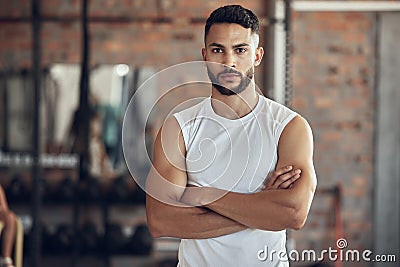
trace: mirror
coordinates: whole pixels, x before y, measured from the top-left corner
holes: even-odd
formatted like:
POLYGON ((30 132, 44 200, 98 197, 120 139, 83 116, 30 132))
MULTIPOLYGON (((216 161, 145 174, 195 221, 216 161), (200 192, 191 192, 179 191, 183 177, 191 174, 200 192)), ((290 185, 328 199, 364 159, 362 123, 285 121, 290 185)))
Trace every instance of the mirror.
MULTIPOLYGON (((146 83, 146 88, 142 88, 140 96, 133 99, 135 107, 128 137, 129 148, 134 154, 130 161, 141 170, 141 176, 145 175, 149 166, 148 157, 151 157, 154 139, 166 115, 188 99, 199 97, 207 97, 210 93, 210 86, 206 83, 191 83, 190 69, 180 72, 174 78, 174 82, 181 85, 164 93, 160 88, 167 85, 167 81, 154 77, 157 71, 154 67, 136 67, 124 64, 103 64, 92 68, 90 72, 90 101, 91 107, 90 140, 89 149, 92 156, 90 160, 90 172, 92 176, 104 178, 111 177, 127 172, 123 156, 121 144, 121 129, 125 111, 133 95, 142 84, 152 76, 151 82, 146 83), (143 153, 141 146, 144 140, 148 153, 143 153)), ((79 104, 79 90, 80 68, 79 64, 55 64, 43 71, 40 109, 41 121, 41 141, 43 154, 55 155, 76 153, 76 127, 79 117, 76 112, 79 104)), ((3 127, 0 136, 0 152, 13 153, 28 153, 31 149, 32 131, 33 127, 32 122, 33 99, 31 85, 31 74, 27 72, 21 72, 2 76, 3 85, 0 100, 4 105, 0 109, 0 123, 3 127)))
MULTIPOLYGON (((91 105, 90 142, 89 148, 92 155, 91 160, 90 172, 94 176, 103 176, 113 170, 117 174, 126 171, 121 148, 121 126, 125 110, 131 95, 142 82, 155 73, 152 67, 137 68, 124 64, 110 65, 106 64, 97 66, 90 71, 90 101, 91 105)), ((41 123, 41 135, 42 153, 57 155, 74 153, 74 121, 78 120, 76 113, 79 102, 79 90, 80 68, 79 64, 55 64, 43 71, 40 109, 41 123)), ((7 159, 6 154, 13 155, 20 155, 27 154, 32 150, 33 112, 32 74, 28 70, 1 75, 0 107, 0 153, 2 153, 2 159, 7 159)), ((140 106, 149 105, 157 95, 156 90, 149 90, 145 98, 140 101, 137 120, 145 120, 140 113, 140 106)), ((145 134, 133 130, 131 139, 136 140, 137 136, 145 134)), ((140 159, 144 155, 138 155, 137 165, 146 161, 140 159)))

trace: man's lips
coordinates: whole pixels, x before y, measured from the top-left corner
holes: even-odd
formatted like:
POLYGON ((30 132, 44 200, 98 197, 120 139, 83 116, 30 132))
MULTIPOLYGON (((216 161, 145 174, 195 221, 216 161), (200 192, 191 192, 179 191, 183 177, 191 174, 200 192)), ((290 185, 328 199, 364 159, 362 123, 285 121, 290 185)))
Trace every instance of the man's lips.
POLYGON ((225 80, 231 80, 235 79, 239 77, 240 79, 241 75, 240 74, 232 73, 222 73, 224 74, 220 74, 219 77, 225 80))

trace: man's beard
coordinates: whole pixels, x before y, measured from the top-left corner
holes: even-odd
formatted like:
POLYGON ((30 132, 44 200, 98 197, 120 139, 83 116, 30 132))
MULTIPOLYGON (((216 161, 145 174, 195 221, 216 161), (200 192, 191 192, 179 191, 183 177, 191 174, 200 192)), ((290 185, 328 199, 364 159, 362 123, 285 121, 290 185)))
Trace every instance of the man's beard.
POLYGON ((227 96, 240 94, 242 92, 248 87, 253 78, 254 74, 254 67, 249 68, 244 75, 242 73, 231 68, 227 68, 224 71, 217 74, 217 77, 212 73, 208 67, 207 68, 207 72, 213 86, 222 94, 227 96), (225 87, 221 85, 218 81, 219 76, 223 74, 228 74, 230 73, 240 75, 240 84, 230 89, 225 87))

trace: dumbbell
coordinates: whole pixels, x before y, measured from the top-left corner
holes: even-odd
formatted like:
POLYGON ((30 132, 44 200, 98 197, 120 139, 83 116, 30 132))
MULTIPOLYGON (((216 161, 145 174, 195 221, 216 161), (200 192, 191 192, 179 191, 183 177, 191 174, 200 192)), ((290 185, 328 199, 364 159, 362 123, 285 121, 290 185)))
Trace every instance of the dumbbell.
POLYGON ((128 243, 129 240, 127 236, 124 234, 122 225, 117 224, 107 224, 106 226, 104 240, 105 247, 105 251, 111 254, 115 254, 122 253, 122 252, 128 243))
POLYGON ((57 186, 54 192, 53 193, 52 199, 53 199, 59 202, 67 202, 69 203, 73 201, 75 196, 76 188, 76 184, 74 180, 68 175, 66 175, 57 186))
POLYGON ((132 194, 132 190, 131 192, 129 181, 130 183, 129 177, 124 176, 120 176, 114 179, 110 190, 108 194, 108 197, 110 201, 115 202, 120 202, 127 201, 132 194))
POLYGON ((19 174, 15 174, 17 175, 14 175, 9 184, 5 189, 6 194, 9 202, 12 203, 24 201, 26 197, 27 189, 26 185, 25 185, 23 177, 19 174))
POLYGON ((80 228, 80 232, 79 236, 81 248, 81 253, 86 254, 95 253, 100 251, 100 238, 98 230, 96 224, 92 222, 88 221, 87 220, 80 228))
POLYGON ((47 225, 42 223, 41 230, 42 228, 42 252, 45 254, 52 254, 56 252, 57 252, 58 247, 57 246, 57 240, 56 233, 57 227, 53 225, 47 225))
MULTIPOLYGON (((48 197, 47 195, 49 191, 49 185, 47 180, 43 178, 39 178, 39 193, 41 197, 42 200, 46 199, 48 197)), ((34 184, 33 178, 31 178, 28 184, 28 186, 25 186, 25 194, 24 201, 31 201, 33 192, 33 182, 34 184)))
MULTIPOLYGON (((7 198, 9 199, 9 202, 28 202, 31 200, 32 194, 32 179, 29 187, 25 182, 25 180, 23 176, 19 174, 16 174, 11 180, 5 191, 6 191, 7 198)), ((39 182, 39 188, 41 196, 44 197, 44 194, 47 193, 48 188, 48 184, 46 180, 40 177, 39 182)))
POLYGON ((74 229, 72 225, 68 224, 60 224, 57 228, 57 229, 54 235, 54 240, 53 244, 55 252, 60 253, 67 253, 71 252, 74 244, 74 229))
POLYGON ((153 244, 154 240, 146 224, 141 224, 137 226, 135 231, 130 240, 128 246, 131 253, 138 255, 148 255, 150 254, 153 247, 153 244))
POLYGON ((96 178, 92 177, 85 177, 79 181, 79 191, 80 199, 87 202, 96 201, 100 200, 100 199, 102 195, 102 190, 100 181, 96 178))

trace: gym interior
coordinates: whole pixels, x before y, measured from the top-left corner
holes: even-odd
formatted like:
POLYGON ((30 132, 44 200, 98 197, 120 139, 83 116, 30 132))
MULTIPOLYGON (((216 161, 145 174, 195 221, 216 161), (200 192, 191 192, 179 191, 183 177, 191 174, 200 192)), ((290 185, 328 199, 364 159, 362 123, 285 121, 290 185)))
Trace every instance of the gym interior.
POLYGON ((400 48, 400 1, 240 0, 190 0, 73 0, 2 0, 0 11, 0 180, 9 208, 16 216, 16 232, 11 256, 16 267, 92 266, 107 267, 142 266, 176 266, 179 238, 152 238, 146 223, 145 194, 142 177, 149 171, 154 139, 166 116, 177 106, 189 99, 210 94, 203 85, 187 83, 191 78, 183 74, 176 78, 181 85, 166 94, 159 88, 162 82, 153 80, 160 72, 181 63, 200 61, 204 38, 204 23, 212 10, 227 4, 240 4, 254 11, 261 21, 259 41, 265 52, 263 62, 255 71, 256 83, 264 95, 295 110, 309 120, 314 136, 314 163, 318 180, 318 185, 306 224, 300 231, 287 230, 287 249, 311 257, 314 250, 317 257, 303 259, 292 253, 290 266, 399 266, 400 142, 400 48), (351 258, 318 257, 330 248, 350 254, 351 258), (131 104, 135 107, 128 123, 125 119, 125 112, 131 104), (127 148, 134 154, 127 159, 123 152, 127 148), (123 135, 123 127, 129 127, 129 135, 123 135), (356 251, 360 258, 353 258, 356 251))

